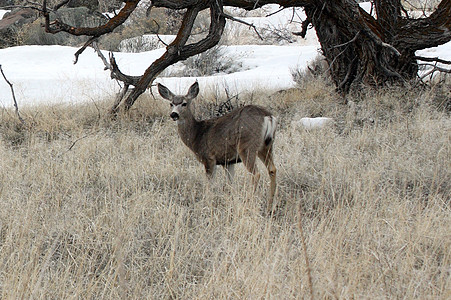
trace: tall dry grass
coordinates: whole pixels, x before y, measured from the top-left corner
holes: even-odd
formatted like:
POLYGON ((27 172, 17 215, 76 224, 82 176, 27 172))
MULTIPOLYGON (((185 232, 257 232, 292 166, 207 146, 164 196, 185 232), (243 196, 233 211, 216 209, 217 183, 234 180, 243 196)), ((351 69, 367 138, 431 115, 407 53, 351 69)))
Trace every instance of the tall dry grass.
POLYGON ((28 125, 19 124, 12 112, 3 110, 0 114, 0 294, 2 298, 91 299, 309 299, 311 287, 315 298, 360 299, 447 299, 450 294, 451 236, 450 199, 451 123, 449 112, 437 108, 437 93, 433 90, 420 91, 395 89, 350 97, 350 105, 343 105, 331 89, 315 87, 266 96, 263 92, 250 95, 240 101, 268 106, 279 116, 280 124, 276 139, 275 150, 279 186, 277 198, 280 204, 274 218, 262 216, 269 177, 262 176, 261 188, 254 195, 244 167, 237 168, 235 184, 223 187, 224 176, 221 171, 211 187, 206 181, 203 169, 177 137, 175 125, 167 116, 169 109, 164 101, 143 98, 130 114, 113 121, 102 115, 108 104, 43 107, 22 111, 28 125), (293 125, 300 116, 333 116, 336 125, 318 130, 306 130, 293 125), (299 225, 303 229, 309 265, 307 269, 299 225))

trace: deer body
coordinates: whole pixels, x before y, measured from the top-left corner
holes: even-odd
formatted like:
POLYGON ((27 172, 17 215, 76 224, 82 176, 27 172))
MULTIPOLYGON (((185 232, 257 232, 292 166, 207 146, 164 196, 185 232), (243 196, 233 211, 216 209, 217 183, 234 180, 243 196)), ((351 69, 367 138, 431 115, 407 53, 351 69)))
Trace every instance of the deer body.
POLYGON ((276 170, 273 160, 273 146, 277 121, 275 117, 265 108, 253 105, 249 105, 233 111, 226 115, 220 117, 199 121, 195 119, 190 108, 191 100, 196 97, 199 91, 198 83, 196 82, 190 88, 186 96, 176 96, 163 85, 158 84, 159 94, 171 102, 172 109, 171 116, 177 123, 179 135, 185 145, 193 151, 199 161, 204 165, 208 178, 213 177, 216 166, 221 165, 226 168, 230 179, 233 175, 234 164, 242 162, 252 175, 255 187, 260 176, 256 167, 256 158, 259 157, 267 167, 271 182, 268 201, 268 211, 272 211, 272 204, 276 187, 276 170))

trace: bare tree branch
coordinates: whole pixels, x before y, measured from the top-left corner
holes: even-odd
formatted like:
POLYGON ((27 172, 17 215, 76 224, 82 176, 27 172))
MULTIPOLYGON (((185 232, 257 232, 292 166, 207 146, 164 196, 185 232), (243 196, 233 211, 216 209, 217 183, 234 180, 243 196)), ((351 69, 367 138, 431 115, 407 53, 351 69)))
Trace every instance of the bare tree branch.
POLYGON ((121 72, 117 64, 114 56, 112 52, 110 52, 109 57, 109 63, 99 48, 97 43, 93 42, 91 46, 95 51, 104 64, 105 68, 105 70, 110 70, 111 74, 111 78, 114 79, 118 80, 128 85, 136 85, 139 80, 140 80, 140 76, 133 76, 127 75, 121 72))
POLYGON ((74 54, 75 56, 74 64, 75 64, 79 61, 78 60, 79 55, 83 53, 86 48, 98 39, 98 37, 91 37, 78 51, 74 54))
MULTIPOLYGON (((156 77, 162 71, 169 66, 179 61, 203 52, 213 47, 219 42, 225 26, 225 19, 221 0, 209 1, 210 19, 210 25, 209 32, 205 38, 193 44, 186 44, 190 35, 196 18, 198 14, 204 7, 205 3, 201 3, 188 9, 185 13, 182 23, 175 39, 167 48, 166 52, 158 59, 152 63, 135 86, 135 87, 128 95, 124 102, 124 109, 127 110, 132 106, 139 95, 143 93, 156 77)), ((114 114, 118 110, 113 110, 114 114)))
POLYGON ((2 68, 2 66, 0 63, 0 71, 3 77, 6 82, 10 87, 13 100, 16 114, 21 123, 25 125, 26 124, 25 120, 21 117, 16 99, 14 90, 13 85, 7 78, 2 68))
POLYGON ((155 20, 152 21, 157 25, 157 29, 155 33, 155 34, 160 42, 167 47, 169 45, 161 39, 159 34, 160 28, 160 27, 159 23, 155 20))
POLYGON ((305 38, 308 28, 311 23, 311 19, 312 18, 308 17, 303 21, 302 20, 301 27, 301 31, 299 32, 293 32, 293 34, 297 36, 302 36, 300 37, 305 38))
POLYGON ((433 76, 432 74, 436 72, 445 73, 451 74, 451 69, 444 68, 440 67, 435 64, 418 64, 421 66, 427 66, 432 67, 432 69, 428 71, 420 77, 420 80, 422 80, 430 75, 433 76))
POLYGON ((231 19, 229 20, 234 21, 248 26, 252 28, 260 39, 261 40, 263 40, 263 38, 258 31, 254 24, 251 24, 240 19, 238 19, 234 17, 227 14, 223 13, 223 16, 227 19, 231 19))
MULTIPOLYGON (((96 27, 81 27, 77 28, 67 24, 57 19, 51 22, 50 19, 50 15, 47 8, 47 0, 43 0, 43 15, 45 19, 45 28, 46 32, 51 33, 66 32, 76 36, 87 35, 85 36, 98 37, 111 32, 120 25, 124 23, 139 4, 140 0, 128 0, 124 1, 125 5, 120 11, 117 15, 110 19, 106 24, 96 27)), ((63 5, 57 5, 58 9, 63 5)))

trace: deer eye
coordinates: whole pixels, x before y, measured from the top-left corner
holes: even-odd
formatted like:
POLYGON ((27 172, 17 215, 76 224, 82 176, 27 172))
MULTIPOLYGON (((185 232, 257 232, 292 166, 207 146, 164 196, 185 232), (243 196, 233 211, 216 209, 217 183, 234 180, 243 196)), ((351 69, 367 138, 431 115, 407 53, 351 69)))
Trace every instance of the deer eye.
POLYGON ((184 107, 187 106, 187 103, 185 102, 181 104, 183 108, 184 107))

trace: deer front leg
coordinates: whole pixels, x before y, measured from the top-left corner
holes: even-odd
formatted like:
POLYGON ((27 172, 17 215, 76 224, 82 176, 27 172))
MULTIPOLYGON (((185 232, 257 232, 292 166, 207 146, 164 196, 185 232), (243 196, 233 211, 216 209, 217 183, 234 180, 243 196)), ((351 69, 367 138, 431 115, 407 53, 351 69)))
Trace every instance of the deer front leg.
POLYGON ((213 179, 216 169, 216 162, 213 160, 206 160, 204 163, 206 173, 207 177, 209 180, 213 179))

